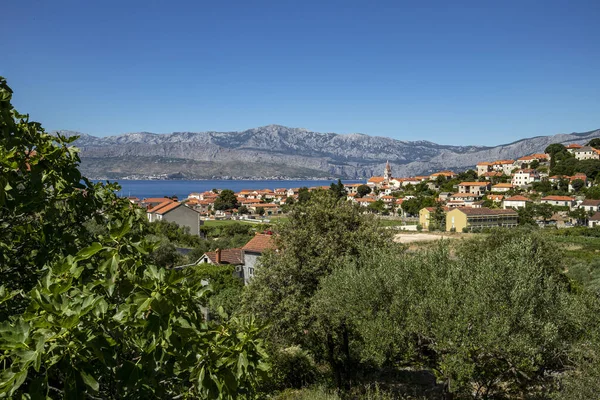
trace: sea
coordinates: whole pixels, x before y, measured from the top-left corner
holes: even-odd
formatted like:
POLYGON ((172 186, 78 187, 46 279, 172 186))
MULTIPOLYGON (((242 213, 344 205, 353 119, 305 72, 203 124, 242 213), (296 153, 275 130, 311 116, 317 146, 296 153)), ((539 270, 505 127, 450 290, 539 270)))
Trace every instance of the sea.
MULTIPOLYGON (((180 199, 186 198, 191 193, 209 191, 213 189, 229 189, 237 192, 245 189, 250 190, 264 189, 291 188, 324 186, 328 186, 333 182, 337 182, 337 180, 116 180, 122 188, 117 195, 124 197, 133 196, 141 199, 153 197, 176 196, 180 199)), ((343 183, 365 183, 365 180, 342 180, 343 183)), ((110 180, 110 182, 115 182, 115 180, 110 180)))

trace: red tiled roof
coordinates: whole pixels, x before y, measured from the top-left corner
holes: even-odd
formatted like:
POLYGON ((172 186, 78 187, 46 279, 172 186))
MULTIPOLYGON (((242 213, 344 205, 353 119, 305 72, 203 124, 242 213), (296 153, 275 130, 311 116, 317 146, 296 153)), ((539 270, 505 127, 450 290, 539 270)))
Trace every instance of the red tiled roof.
MULTIPOLYGON (((223 264, 238 265, 244 264, 243 260, 242 249, 238 248, 232 249, 226 249, 220 250, 221 254, 221 260, 219 264, 223 264)), ((208 257, 212 263, 217 264, 217 252, 215 251, 213 252, 207 252, 203 254, 208 257)))
MULTIPOLYGON (((163 202, 162 202, 153 207, 148 208, 147 212, 152 213, 156 212, 157 211, 162 208, 174 203, 173 201, 165 201, 163 202)), ((176 202, 175 204, 177 204, 176 202)))
POLYGON ((577 144, 570 144, 566 146, 564 146, 568 149, 576 149, 581 148, 584 146, 577 144))
POLYGON ((458 185, 460 186, 485 186, 489 185, 489 182, 463 182, 458 185))
POLYGON ((158 210, 152 211, 153 212, 160 215, 163 215, 168 212, 183 205, 182 203, 174 202, 172 203, 168 203, 168 204, 164 206, 159 208, 158 210))
POLYGON ((175 201, 169 198, 164 197, 162 198, 146 198, 142 200, 142 203, 159 203, 167 202, 171 202, 175 201))
POLYGON ((267 250, 276 248, 273 239, 273 235, 265 234, 256 234, 250 241, 243 246, 242 250, 261 253, 267 250))
POLYGON ((544 153, 537 153, 531 155, 522 157, 517 160, 521 161, 525 161, 538 159, 548 159, 548 155, 544 153))
POLYGON ((368 182, 376 183, 380 183, 384 181, 385 179, 384 177, 374 176, 369 179, 368 182))
POLYGON ((567 196, 546 196, 541 199, 542 201, 546 200, 547 201, 574 201, 574 198, 567 196))
POLYGON ((517 195, 509 198, 504 199, 504 201, 531 201, 530 199, 524 196, 517 195))
POLYGON ((600 206, 600 200, 586 199, 579 205, 584 206, 600 206))
POLYGON ((514 160, 496 160, 498 161, 494 161, 493 164, 513 164, 514 162, 514 160))
POLYGON ((596 213, 588 219, 591 221, 600 221, 600 212, 596 212, 596 213))

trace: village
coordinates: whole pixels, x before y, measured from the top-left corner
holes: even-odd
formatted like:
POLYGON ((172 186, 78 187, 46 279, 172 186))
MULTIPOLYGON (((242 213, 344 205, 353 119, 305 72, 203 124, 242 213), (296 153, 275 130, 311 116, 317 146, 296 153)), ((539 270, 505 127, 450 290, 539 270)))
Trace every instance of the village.
MULTIPOLYGON (((343 196, 366 212, 397 222, 399 229, 426 231, 473 232, 492 227, 512 227, 526 223, 563 228, 585 225, 593 227, 600 223, 600 191, 596 185, 596 176, 589 176, 582 172, 575 172, 571 175, 551 175, 551 172, 567 164, 600 160, 600 150, 590 146, 570 145, 555 145, 554 154, 536 153, 513 160, 480 161, 475 169, 457 173, 448 169, 427 175, 407 177, 394 177, 388 161, 381 176, 373 176, 364 183, 343 184, 343 196)), ((131 202, 145 208, 150 222, 160 220, 171 221, 190 228, 190 234, 201 235, 200 226, 207 220, 244 220, 250 222, 283 216, 295 202, 302 201, 314 190, 329 190, 337 184, 331 186, 247 190, 236 192, 217 189, 201 193, 191 193, 183 200, 172 198, 128 198, 131 202), (219 200, 223 197, 230 197, 224 201, 219 200)))

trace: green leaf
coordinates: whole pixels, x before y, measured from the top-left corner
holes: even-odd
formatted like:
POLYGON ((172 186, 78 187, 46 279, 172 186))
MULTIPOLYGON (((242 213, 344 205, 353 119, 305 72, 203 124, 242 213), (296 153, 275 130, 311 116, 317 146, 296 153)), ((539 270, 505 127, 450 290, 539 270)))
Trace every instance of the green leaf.
POLYGON ((90 375, 83 371, 80 371, 81 376, 84 383, 94 391, 97 392, 99 389, 99 383, 90 375))
POLYGON ((102 250, 103 246, 99 243, 98 242, 94 242, 93 244, 79 251, 77 254, 76 260, 82 260, 90 258, 92 256, 101 250, 102 250))
POLYGON ((239 353, 238 359, 237 378, 239 379, 246 371, 248 364, 248 362, 245 351, 243 351, 239 353))

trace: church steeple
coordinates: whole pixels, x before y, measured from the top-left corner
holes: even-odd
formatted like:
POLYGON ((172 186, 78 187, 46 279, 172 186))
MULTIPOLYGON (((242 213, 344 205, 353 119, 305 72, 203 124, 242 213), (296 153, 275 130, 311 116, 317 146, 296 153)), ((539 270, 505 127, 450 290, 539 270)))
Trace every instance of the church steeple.
POLYGON ((384 179, 387 184, 392 178, 392 172, 391 167, 388 160, 387 162, 386 160, 386 164, 384 172, 384 179))

